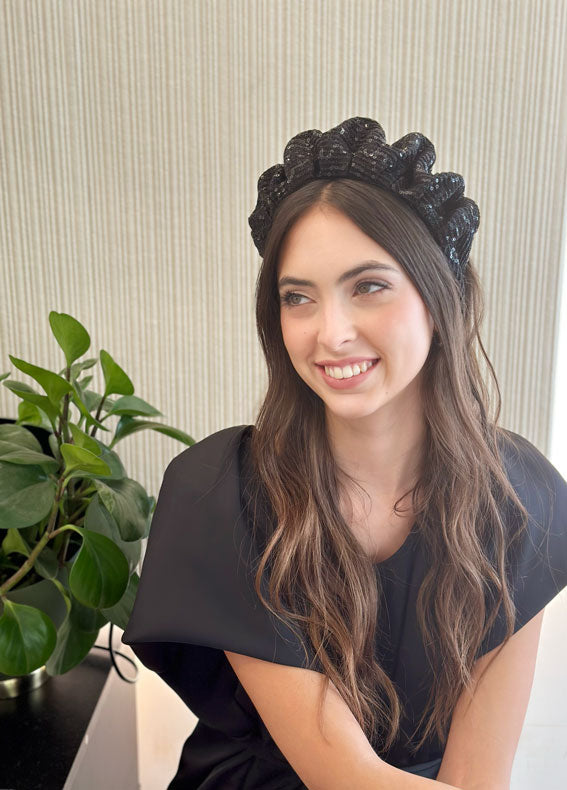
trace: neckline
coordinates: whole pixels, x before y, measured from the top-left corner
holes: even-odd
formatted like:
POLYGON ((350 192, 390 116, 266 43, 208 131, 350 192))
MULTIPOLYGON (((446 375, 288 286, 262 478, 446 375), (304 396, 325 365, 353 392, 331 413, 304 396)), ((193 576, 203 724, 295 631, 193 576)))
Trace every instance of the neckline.
POLYGON ((379 568, 390 563, 395 561, 408 550, 419 530, 417 522, 415 522, 401 545, 394 553, 382 560, 376 561, 372 563, 375 568, 379 568))

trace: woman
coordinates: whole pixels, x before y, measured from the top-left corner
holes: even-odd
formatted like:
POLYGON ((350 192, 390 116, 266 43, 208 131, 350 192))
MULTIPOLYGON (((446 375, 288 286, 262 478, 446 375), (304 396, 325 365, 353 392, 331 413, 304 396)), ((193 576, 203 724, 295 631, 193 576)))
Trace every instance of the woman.
POLYGON ((369 118, 352 118, 323 134, 315 129, 296 136, 286 146, 283 163, 260 176, 258 201, 249 221, 262 264, 257 287, 257 323, 269 373, 268 391, 255 425, 224 430, 176 456, 166 471, 153 521, 137 601, 123 640, 183 698, 200 720, 185 745, 172 788, 362 789, 434 786, 508 788, 512 763, 530 693, 544 607, 567 583, 567 483, 528 440, 498 427, 499 397, 494 416, 477 357, 480 352, 494 376, 478 335, 482 311, 479 281, 468 257, 480 216, 457 174, 430 174, 436 153, 424 135, 411 134, 388 146, 381 126, 369 118))

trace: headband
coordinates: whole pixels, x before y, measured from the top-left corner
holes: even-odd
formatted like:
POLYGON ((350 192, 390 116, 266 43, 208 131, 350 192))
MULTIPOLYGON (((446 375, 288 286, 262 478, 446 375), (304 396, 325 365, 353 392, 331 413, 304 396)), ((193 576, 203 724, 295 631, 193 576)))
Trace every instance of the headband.
POLYGON ((386 144, 384 132, 380 124, 369 118, 353 117, 324 133, 318 130, 308 130, 295 135, 285 146, 283 164, 276 164, 265 171, 258 180, 258 198, 256 206, 248 220, 255 246, 263 258, 266 240, 277 208, 286 197, 307 183, 319 179, 353 178, 372 184, 392 192, 409 205, 425 224, 444 254, 458 282, 462 284, 464 271, 468 260, 474 234, 478 228, 480 216, 478 207, 474 201, 464 196, 465 185, 462 176, 451 172, 432 174, 431 170, 436 158, 434 146, 429 139, 420 133, 409 133, 391 145, 386 144))

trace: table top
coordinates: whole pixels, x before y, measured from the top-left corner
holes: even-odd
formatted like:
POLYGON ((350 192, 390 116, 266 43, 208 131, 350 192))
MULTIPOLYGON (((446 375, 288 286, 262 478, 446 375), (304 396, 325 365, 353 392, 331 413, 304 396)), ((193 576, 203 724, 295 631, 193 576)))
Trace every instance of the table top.
POLYGON ((5 790, 62 790, 112 666, 109 655, 104 651, 92 650, 82 663, 63 675, 51 677, 40 687, 13 699, 0 700, 0 789, 5 790))

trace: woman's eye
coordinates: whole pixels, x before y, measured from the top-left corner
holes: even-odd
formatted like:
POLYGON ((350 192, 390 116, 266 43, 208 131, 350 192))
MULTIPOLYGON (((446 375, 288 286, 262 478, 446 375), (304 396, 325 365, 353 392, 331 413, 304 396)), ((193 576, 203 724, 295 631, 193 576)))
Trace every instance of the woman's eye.
POLYGON ((370 281, 365 281, 357 284, 356 289, 358 293, 364 295, 374 293, 382 290, 388 287, 385 283, 370 281))
POLYGON ((283 305, 294 306, 298 306, 304 304, 309 301, 307 297, 299 293, 293 292, 286 292, 281 297, 281 302, 283 305))

